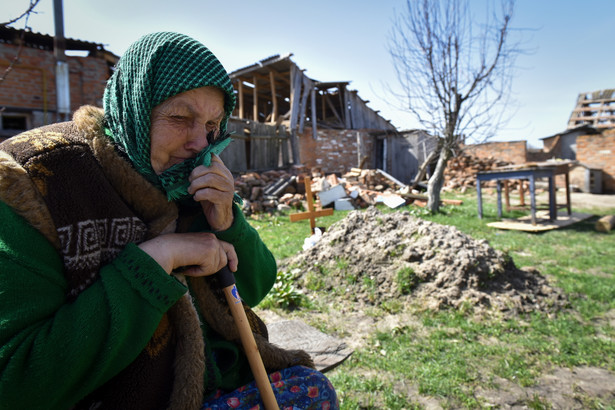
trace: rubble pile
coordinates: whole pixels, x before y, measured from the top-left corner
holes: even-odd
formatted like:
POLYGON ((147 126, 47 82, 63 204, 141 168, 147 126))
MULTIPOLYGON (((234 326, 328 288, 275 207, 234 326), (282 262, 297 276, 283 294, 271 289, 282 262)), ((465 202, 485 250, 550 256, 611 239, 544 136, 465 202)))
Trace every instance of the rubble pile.
MULTIPOLYGON (((349 172, 344 174, 340 177, 334 174, 324 175, 317 169, 310 171, 311 187, 317 207, 340 207, 345 210, 365 208, 376 203, 383 196, 392 196, 403 187, 401 183, 393 181, 379 170, 354 168, 349 172), (329 202, 329 198, 335 198, 329 202)), ((235 178, 235 190, 244 200, 244 211, 247 215, 280 210, 307 209, 304 183, 306 173, 295 174, 282 170, 273 170, 261 173, 249 172, 235 178)))
POLYGON ((318 295, 332 295, 336 298, 348 299, 357 309, 369 305, 378 305, 393 300, 435 310, 447 307, 458 309, 470 308, 475 311, 492 309, 505 315, 512 315, 532 311, 553 312, 567 305, 567 300, 561 291, 551 286, 545 277, 532 268, 519 269, 507 255, 490 247, 486 241, 474 239, 454 228, 413 217, 409 212, 382 213, 374 206, 366 210, 350 212, 345 218, 329 227, 316 244, 294 256, 281 261, 279 269, 289 271, 296 277, 296 284, 308 290, 315 281, 321 284, 318 295))
MULTIPOLYGON (((317 194, 321 206, 326 207, 332 204, 335 209, 342 210, 363 209, 382 201, 386 197, 392 197, 401 198, 398 194, 405 186, 400 182, 396 181, 389 175, 379 170, 352 168, 350 171, 344 174, 339 178, 334 174, 323 176, 316 172, 312 173, 312 191, 317 194)), ((405 204, 407 200, 401 199, 399 200, 405 204)))
POLYGON ((284 197, 285 205, 291 207, 299 209, 304 198, 304 189, 302 184, 297 184, 297 176, 283 170, 273 170, 260 173, 250 172, 241 175, 235 178, 235 192, 244 199, 244 213, 248 214, 254 214, 266 212, 272 212, 277 210, 280 203, 280 199, 284 197))
MULTIPOLYGON (((444 176, 445 181, 443 187, 448 190, 459 189, 462 193, 469 187, 476 187, 476 175, 478 172, 489 171, 498 168, 511 165, 510 162, 501 161, 492 157, 485 158, 477 157, 462 151, 461 154, 449 160, 444 176)), ((497 182, 495 180, 484 182, 484 187, 495 187, 497 182)), ((512 181, 510 187, 514 187, 512 181)))

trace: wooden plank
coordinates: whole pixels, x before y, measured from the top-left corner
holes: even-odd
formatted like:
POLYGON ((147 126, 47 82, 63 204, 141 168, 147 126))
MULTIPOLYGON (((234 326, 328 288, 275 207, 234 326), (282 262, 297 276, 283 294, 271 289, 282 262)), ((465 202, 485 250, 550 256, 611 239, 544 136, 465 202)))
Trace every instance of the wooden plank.
POLYGON ((293 159, 292 157, 293 164, 301 164, 299 145, 296 132, 297 120, 299 105, 299 99, 301 88, 302 71, 293 63, 290 70, 291 76, 291 84, 290 107, 290 122, 289 131, 291 136, 290 140, 293 159))
POLYGON ((284 137, 281 141, 281 147, 282 161, 283 167, 287 166, 291 163, 290 158, 291 150, 290 143, 290 139, 286 131, 286 127, 284 125, 280 125, 278 129, 279 129, 279 135, 284 137))
POLYGON ((300 99, 301 93, 302 79, 303 75, 301 71, 297 66, 293 64, 291 68, 291 75, 293 76, 291 89, 290 102, 291 108, 290 125, 291 131, 295 130, 297 125, 300 107, 300 99))
POLYGON ((271 69, 269 72, 269 78, 271 93, 272 107, 272 111, 271 122, 274 123, 277 121, 278 113, 278 104, 276 90, 276 83, 274 73, 271 69))
POLYGON ((394 183, 401 188, 403 188, 407 186, 402 182, 398 180, 391 175, 384 171, 380 169, 377 169, 377 172, 381 174, 383 176, 390 181, 394 183))
POLYGON ((343 103, 344 111, 343 109, 344 116, 344 120, 343 124, 344 124, 346 129, 352 129, 354 124, 352 120, 352 111, 353 113, 352 107, 353 105, 347 89, 345 87, 342 89, 340 89, 340 92, 343 92, 343 103))
POLYGON ((300 113, 299 126, 299 133, 303 133, 304 129, 305 119, 307 111, 307 99, 313 86, 312 82, 307 76, 303 76, 303 82, 301 101, 300 113))
POLYGON ((357 121, 355 128, 363 129, 364 128, 369 128, 371 123, 370 118, 371 116, 375 115, 372 110, 367 107, 365 103, 358 95, 357 91, 352 91, 353 95, 353 106, 358 108, 354 110, 354 115, 357 121))
MULTIPOLYGON (((428 201, 428 196, 419 194, 405 193, 397 193, 404 198, 413 199, 415 205, 417 202, 426 204, 428 201)), ((447 199, 441 199, 440 202, 441 204, 456 205, 463 205, 463 200, 447 199)), ((417 205, 421 206, 420 204, 417 205)))
POLYGON ((359 99, 356 91, 350 91, 351 99, 351 103, 352 111, 351 109, 352 127, 355 129, 360 129, 365 128, 364 123, 364 111, 361 105, 360 99, 359 99))
POLYGON ((239 79, 238 86, 238 103, 239 107, 238 114, 241 119, 245 118, 244 115, 244 100, 243 85, 243 81, 239 79))
POLYGON ((321 117, 323 120, 323 122, 326 118, 326 101, 328 94, 326 91, 323 91, 321 95, 321 117))
POLYGON ((289 145, 290 137, 284 125, 277 126, 267 123, 259 123, 249 120, 239 120, 234 118, 229 121, 228 130, 233 133, 233 140, 231 144, 221 155, 229 169, 234 172, 244 172, 249 169, 263 171, 291 165, 290 149, 289 145), (247 128, 248 134, 244 133, 247 128))
POLYGON ((312 136, 315 140, 316 139, 318 138, 317 129, 317 122, 316 101, 316 88, 312 86, 311 93, 311 112, 312 132, 312 136))
POLYGON ((556 220, 549 220, 549 211, 542 211, 537 213, 535 223, 531 223, 531 216, 528 216, 514 220, 510 220, 488 223, 487 226, 506 230, 516 230, 530 232, 540 232, 552 230, 567 226, 589 218, 593 215, 578 213, 573 213, 572 215, 560 214, 556 220))
POLYGON ((253 121, 257 122, 259 121, 258 114, 258 91, 257 78, 253 76, 253 83, 254 87, 253 92, 253 121))
POLYGON ((332 111, 335 116, 339 122, 340 126, 344 126, 344 120, 341 118, 332 102, 331 102, 329 98, 326 101, 329 107, 332 111))

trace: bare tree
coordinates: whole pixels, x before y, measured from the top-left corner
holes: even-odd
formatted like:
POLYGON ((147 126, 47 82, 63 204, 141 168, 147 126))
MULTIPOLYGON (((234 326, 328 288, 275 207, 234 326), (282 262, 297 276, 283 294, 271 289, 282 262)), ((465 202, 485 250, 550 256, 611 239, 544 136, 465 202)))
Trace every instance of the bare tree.
POLYGON ((428 182, 428 208, 432 213, 439 212, 440 194, 444 180, 444 173, 449 159, 459 148, 460 139, 468 136, 476 141, 486 141, 504 121, 503 113, 509 96, 515 58, 520 50, 509 39, 514 0, 499 0, 499 7, 493 7, 492 0, 485 0, 485 6, 478 12, 476 0, 472 2, 473 10, 467 0, 406 0, 404 11, 396 16, 389 40, 389 49, 402 91, 396 95, 407 109, 427 131, 439 139, 437 164, 428 182))
POLYGON ((0 24, 0 26, 8 26, 17 22, 23 19, 24 21, 24 29, 21 34, 21 39, 19 47, 15 56, 9 65, 5 70, 0 77, 0 84, 1 84, 19 61, 23 47, 25 34, 25 30, 30 28, 28 24, 29 17, 32 13, 36 13, 34 10, 36 6, 40 0, 30 0, 29 7, 21 15, 6 22, 0 24))

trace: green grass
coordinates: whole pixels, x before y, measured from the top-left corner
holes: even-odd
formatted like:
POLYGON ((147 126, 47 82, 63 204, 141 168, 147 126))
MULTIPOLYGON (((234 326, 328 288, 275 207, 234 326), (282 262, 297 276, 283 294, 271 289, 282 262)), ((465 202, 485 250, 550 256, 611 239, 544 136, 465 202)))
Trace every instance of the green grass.
MULTIPOLYGON (((594 230, 594 223, 601 215, 614 214, 615 210, 574 209, 579 212, 594 213, 594 217, 570 226, 542 233, 497 230, 486 226, 497 214, 493 199, 484 199, 485 219, 478 219, 475 192, 464 195, 447 196, 464 200, 463 206, 445 206, 440 214, 430 215, 422 209, 411 206, 396 210, 381 208, 383 212, 409 211, 419 217, 456 228, 477 239, 485 239, 493 247, 509 254, 517 266, 534 266, 554 284, 564 290, 570 301, 570 309, 553 315, 535 313, 512 319, 473 316, 471 306, 459 311, 413 311, 392 302, 372 309, 369 314, 376 317, 390 312, 411 314, 415 320, 388 333, 375 333, 342 365, 328 374, 338 392, 344 409, 374 408, 401 409, 421 408, 417 395, 436 398, 443 408, 485 408, 489 406, 476 393, 478 388, 495 387, 495 380, 501 378, 522 387, 533 386, 540 376, 556 367, 595 366, 615 372, 615 329, 605 317, 612 317, 615 306, 615 232, 601 233, 594 230)), ((303 240, 310 235, 309 221, 290 223, 287 214, 250 220, 279 261, 302 250, 303 240)), ((615 408, 615 402, 579 396, 585 408, 615 408)), ((412 271, 397 272, 397 279, 409 293, 416 283, 412 271)), ((523 404, 530 408, 550 408, 551 404, 543 397, 532 395, 523 404)), ((337 212, 332 216, 317 219, 317 226, 328 227, 345 216, 348 212, 337 212)), ((310 290, 318 296, 322 279, 316 277, 311 279, 310 290)), ((336 263, 336 269, 345 270, 348 262, 340 258, 336 263)), ((319 306, 311 303, 305 310, 305 319, 319 306)), ((326 323, 318 327, 335 334, 336 329, 326 329, 326 323)), ((505 217, 520 216, 520 212, 506 213, 505 217)), ((331 274, 323 269, 319 275, 331 274)))
MULTIPOLYGON (((278 261, 293 255, 301 250, 305 239, 312 235, 309 220, 303 220, 291 223, 288 214, 271 215, 265 214, 259 214, 249 219, 250 223, 259 233, 261 237, 271 250, 278 261)), ((339 211, 330 216, 321 217, 316 219, 316 227, 326 228, 334 223, 344 218, 348 211, 339 211)))

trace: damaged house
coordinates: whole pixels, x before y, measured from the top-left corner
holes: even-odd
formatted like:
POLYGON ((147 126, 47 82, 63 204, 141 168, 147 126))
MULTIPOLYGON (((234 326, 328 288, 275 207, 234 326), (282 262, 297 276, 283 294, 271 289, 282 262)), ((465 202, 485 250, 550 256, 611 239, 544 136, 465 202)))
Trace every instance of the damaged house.
MULTIPOLYGON (((527 148, 527 141, 491 142, 466 146, 466 152, 481 158, 495 158, 519 165, 554 160, 573 160, 578 162, 570 169, 570 184, 574 188, 591 193, 615 193, 615 89, 605 89, 592 92, 586 92, 578 94, 576 106, 572 112, 566 129, 556 134, 542 138, 543 145, 541 149, 527 148)), ((558 185, 563 186, 564 182, 563 178, 556 178, 558 185)))
MULTIPOLYGON (((235 140, 244 142, 231 145, 227 150, 240 150, 239 158, 245 158, 243 169, 233 169, 240 171, 269 169, 292 165, 318 169, 323 173, 343 173, 354 167, 382 169, 401 181, 409 182, 419 166, 408 167, 421 161, 421 151, 429 148, 425 142, 426 136, 417 130, 399 134, 393 125, 368 106, 368 102, 360 98, 357 91, 349 89, 349 81, 321 82, 308 77, 291 59, 292 54, 282 56, 276 55, 230 73, 237 96, 237 105, 229 128, 235 132, 235 140), (264 146, 260 140, 266 135, 276 142, 264 146), (255 151, 257 140, 261 148, 255 151)), ((242 167, 237 162, 234 167, 242 167)))
MULTIPOLYGON (((54 36, 15 29, 5 26, 0 26, 0 113, 0 139, 7 138, 29 129, 55 122, 62 119, 60 115, 61 111, 58 107, 58 81, 56 81, 56 58, 54 52, 54 36)), ((69 103, 65 114, 73 112, 79 107, 86 104, 102 106, 102 97, 106 82, 110 75, 118 57, 104 48, 102 44, 67 38, 65 42, 67 79, 63 88, 66 93, 65 101, 69 103)))

